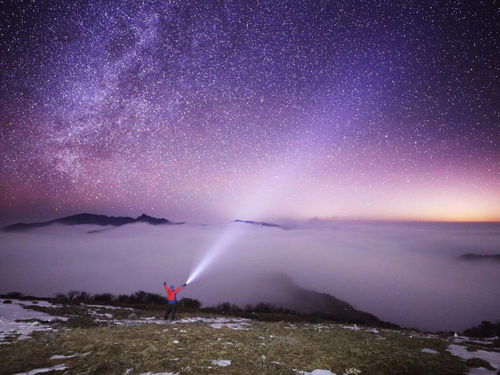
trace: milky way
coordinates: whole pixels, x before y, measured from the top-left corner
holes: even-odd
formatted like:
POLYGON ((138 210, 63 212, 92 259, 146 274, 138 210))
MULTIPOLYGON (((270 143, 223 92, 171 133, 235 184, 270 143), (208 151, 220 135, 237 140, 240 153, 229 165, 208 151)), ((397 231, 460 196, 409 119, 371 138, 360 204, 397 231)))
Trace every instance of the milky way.
POLYGON ((1 1, 0 127, 0 211, 3 219, 48 217, 85 211, 119 214, 138 214, 143 211, 175 219, 200 220, 234 218, 242 204, 251 205, 267 193, 264 217, 347 217, 440 220, 500 220, 500 109, 498 8, 492 1, 185 1, 32 1, 1 1))

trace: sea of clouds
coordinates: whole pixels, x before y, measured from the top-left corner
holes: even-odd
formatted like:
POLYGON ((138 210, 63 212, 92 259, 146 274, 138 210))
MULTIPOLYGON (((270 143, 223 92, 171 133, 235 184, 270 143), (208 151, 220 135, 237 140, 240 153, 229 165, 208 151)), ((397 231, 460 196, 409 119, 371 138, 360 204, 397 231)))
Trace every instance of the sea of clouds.
POLYGON ((115 294, 128 293, 140 290, 163 294, 162 282, 179 285, 186 281, 191 272, 218 240, 229 231, 236 230, 237 234, 181 295, 196 298, 208 306, 227 301, 242 305, 262 301, 273 302, 267 290, 266 276, 277 272, 286 273, 298 285, 304 288, 333 295, 350 303, 357 308, 399 325, 429 330, 462 330, 485 320, 500 320, 500 263, 491 261, 465 261, 458 258, 464 253, 499 254, 500 224, 430 223, 338 221, 316 221, 302 222, 283 221, 285 229, 238 223, 219 225, 193 225, 152 226, 145 224, 135 224, 88 233, 103 227, 54 225, 25 232, 0 232, 0 292, 17 291, 36 296, 48 296, 71 290, 82 290, 92 293, 110 292, 115 294))

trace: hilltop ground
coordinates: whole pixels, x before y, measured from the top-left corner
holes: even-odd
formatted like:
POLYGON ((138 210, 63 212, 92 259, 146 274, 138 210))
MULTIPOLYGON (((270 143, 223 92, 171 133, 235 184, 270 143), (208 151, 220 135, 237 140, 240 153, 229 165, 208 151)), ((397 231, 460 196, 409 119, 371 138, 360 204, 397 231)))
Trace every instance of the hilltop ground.
POLYGON ((162 318, 162 310, 156 307, 128 308, 116 306, 73 304, 55 304, 45 301, 11 299, 12 304, 0 299, 0 374, 31 374, 33 369, 44 369, 46 374, 158 374, 307 374, 317 369, 325 369, 337 374, 430 374, 497 374, 500 364, 499 340, 476 340, 465 337, 441 336, 409 330, 385 329, 328 322, 316 323, 281 321, 269 322, 258 320, 199 313, 180 313, 176 322, 165 322, 162 318))

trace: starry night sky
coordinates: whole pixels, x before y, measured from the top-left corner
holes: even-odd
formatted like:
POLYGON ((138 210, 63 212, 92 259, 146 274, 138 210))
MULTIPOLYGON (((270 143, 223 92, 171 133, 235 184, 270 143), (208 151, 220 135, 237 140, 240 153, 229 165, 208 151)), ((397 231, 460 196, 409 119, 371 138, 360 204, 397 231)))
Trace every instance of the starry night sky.
POLYGON ((118 1, 33 0, 27 1, 0 1, 0 215, 2 220, 49 218, 82 212, 134 215, 144 212, 169 218, 195 221, 243 218, 353 218, 431 220, 500 220, 500 83, 499 34, 500 14, 494 1, 254 1, 250 0, 232 1, 118 1), (258 205, 258 212, 245 209, 258 205))

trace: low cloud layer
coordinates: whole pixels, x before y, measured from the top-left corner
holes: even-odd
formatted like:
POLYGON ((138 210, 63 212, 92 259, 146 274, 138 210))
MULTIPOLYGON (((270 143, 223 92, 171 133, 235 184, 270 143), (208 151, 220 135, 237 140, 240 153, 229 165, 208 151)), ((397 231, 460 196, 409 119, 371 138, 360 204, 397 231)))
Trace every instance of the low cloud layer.
POLYGON ((226 231, 243 226, 234 240, 196 280, 183 292, 182 296, 198 298, 207 306, 226 301, 241 304, 279 300, 279 296, 270 295, 265 280, 267 275, 279 272, 288 274, 295 283, 303 288, 331 294, 383 319, 404 326, 432 330, 462 330, 485 320, 500 320, 500 268, 497 262, 469 262, 457 259, 464 253, 494 254, 499 252, 500 224, 451 224, 336 222, 310 222, 306 223, 285 223, 289 230, 236 223, 225 226, 201 226, 188 224, 180 226, 155 226, 136 224, 94 233, 86 233, 99 228, 92 226, 53 226, 22 233, 0 233, 0 292, 19 291, 28 294, 44 296, 73 289, 91 292, 131 293, 140 289, 163 294, 162 285, 163 280, 176 285, 182 284, 209 249, 226 231))

